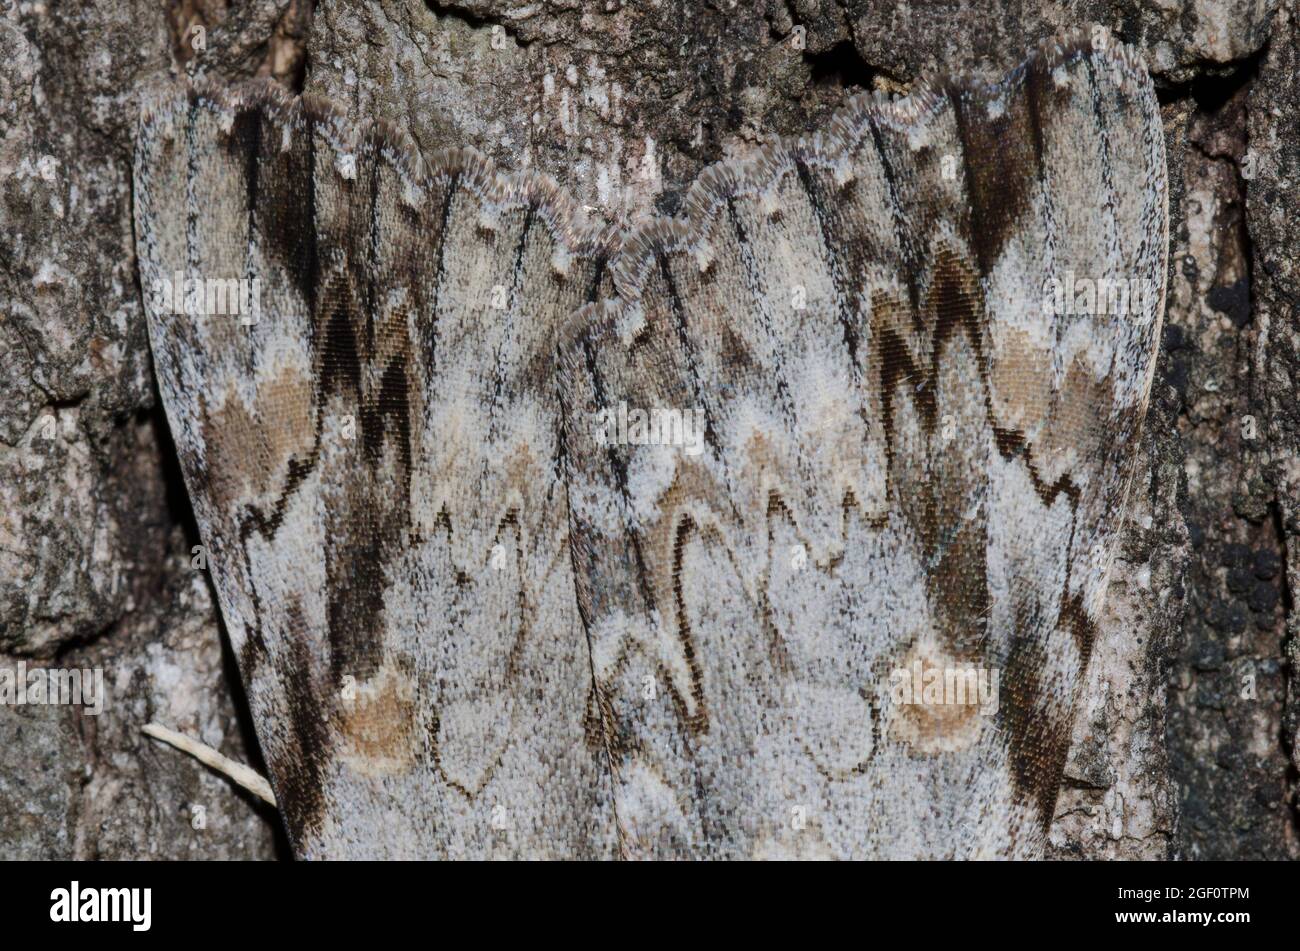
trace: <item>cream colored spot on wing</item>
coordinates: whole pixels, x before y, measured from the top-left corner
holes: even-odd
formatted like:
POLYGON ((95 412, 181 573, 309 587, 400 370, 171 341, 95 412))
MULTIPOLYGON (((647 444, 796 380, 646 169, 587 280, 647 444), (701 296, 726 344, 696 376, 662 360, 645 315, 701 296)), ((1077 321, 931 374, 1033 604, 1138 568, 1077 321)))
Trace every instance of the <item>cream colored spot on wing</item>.
POLYGON ((293 367, 283 367, 259 387, 254 407, 250 410, 231 389, 220 407, 203 415, 204 442, 207 448, 207 467, 213 486, 214 498, 222 505, 237 501, 263 500, 266 493, 278 493, 289 462, 293 457, 305 458, 311 449, 314 436, 311 384, 293 367))
POLYGON ((414 686, 407 675, 393 666, 387 664, 367 682, 355 684, 348 697, 341 701, 340 733, 344 740, 341 757, 354 771, 371 776, 393 775, 407 772, 417 761, 415 734, 416 711, 414 697, 414 686))
POLYGON ((979 694, 972 696, 964 689, 970 684, 966 678, 977 669, 924 639, 913 646, 891 678, 891 702, 896 705, 892 719, 891 737, 908 745, 918 752, 930 754, 954 752, 968 748, 976 742, 983 724, 979 694), (965 692, 958 694, 958 684, 965 692))
POLYGON ((1030 430, 1037 422, 1047 418, 1051 402, 1053 385, 1050 355, 1034 344, 1034 338, 1028 333, 1012 328, 1002 328, 990 368, 990 381, 994 410, 1001 424, 1025 433, 1032 439, 1036 434, 1030 430))

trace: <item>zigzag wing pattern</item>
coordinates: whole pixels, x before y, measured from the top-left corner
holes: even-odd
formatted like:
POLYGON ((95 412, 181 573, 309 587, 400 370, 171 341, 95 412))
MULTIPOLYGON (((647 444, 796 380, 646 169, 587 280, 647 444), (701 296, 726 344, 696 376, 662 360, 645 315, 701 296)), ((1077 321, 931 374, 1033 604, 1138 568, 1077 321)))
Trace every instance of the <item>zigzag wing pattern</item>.
POLYGON ((296 851, 306 857, 769 857, 1035 856, 1042 853, 1135 461, 1163 310, 1167 209, 1163 140, 1154 92, 1140 64, 1123 48, 1096 48, 1075 36, 1047 43, 997 85, 962 77, 920 83, 907 97, 855 96, 822 132, 707 169, 689 192, 680 218, 651 220, 625 233, 597 232, 549 180, 501 174, 469 150, 421 158, 404 136, 382 124, 352 125, 319 99, 294 100, 266 85, 188 89, 165 97, 142 118, 136 170, 137 245, 159 385, 277 797, 296 851))
POLYGON ((631 236, 612 266, 617 296, 582 313, 564 354, 570 500, 577 581, 611 748, 617 817, 628 852, 648 856, 964 857, 1041 855, 1123 510, 1150 384, 1163 302, 1166 213, 1163 141, 1155 97, 1142 69, 1125 51, 1049 44, 996 86, 961 78, 923 86, 901 101, 866 95, 853 101, 824 135, 769 147, 747 163, 714 167, 694 187, 681 220, 652 222, 631 236), (672 426, 698 410, 704 436, 693 444, 672 426))
POLYGON ((297 853, 308 857, 608 855, 613 846, 603 742, 593 717, 588 650, 574 599, 553 372, 556 335, 563 319, 594 293, 601 244, 565 199, 541 179, 501 177, 472 152, 447 153, 424 163, 398 133, 378 125, 352 126, 322 101, 294 101, 268 85, 229 90, 191 89, 166 99, 143 118, 137 160, 137 232, 151 337, 161 391, 278 801, 297 853), (203 292, 222 280, 246 280, 257 313, 214 314, 203 292), (168 283, 198 292, 187 313, 168 283))

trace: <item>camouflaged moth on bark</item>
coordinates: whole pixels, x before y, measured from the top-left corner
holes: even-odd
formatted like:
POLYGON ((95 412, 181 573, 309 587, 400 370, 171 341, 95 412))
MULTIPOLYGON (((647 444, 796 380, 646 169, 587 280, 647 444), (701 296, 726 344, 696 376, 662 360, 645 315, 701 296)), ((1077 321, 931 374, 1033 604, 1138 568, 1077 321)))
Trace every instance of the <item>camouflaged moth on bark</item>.
POLYGON ((1130 482, 1154 366, 1166 270, 1167 195, 1162 131, 1151 82, 1131 53, 1070 37, 1048 42, 997 85, 960 77, 918 84, 907 97, 855 96, 822 132, 710 168, 691 189, 683 216, 602 233, 548 180, 500 173, 469 150, 423 158, 383 124, 350 125, 329 105, 260 87, 185 89, 162 99, 142 116, 136 164, 136 238, 159 384, 274 787, 296 852, 305 857, 469 857, 1034 856, 1042 853, 1130 482), (210 281, 241 280, 258 289, 255 320, 207 313, 210 281), (973 685, 978 703, 930 696, 934 672, 973 685))

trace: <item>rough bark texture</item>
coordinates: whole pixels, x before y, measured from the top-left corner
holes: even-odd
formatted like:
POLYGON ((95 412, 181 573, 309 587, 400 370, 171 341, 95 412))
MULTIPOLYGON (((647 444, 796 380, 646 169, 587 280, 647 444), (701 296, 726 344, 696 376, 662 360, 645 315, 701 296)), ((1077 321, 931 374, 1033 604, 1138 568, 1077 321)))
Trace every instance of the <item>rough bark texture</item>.
POLYGON ((150 85, 184 72, 232 79, 262 73, 403 126, 424 149, 470 143, 506 167, 542 167, 605 218, 672 210, 703 166, 776 133, 804 132, 860 86, 900 90, 937 65, 1000 72, 1041 36, 1094 20, 1142 50, 1163 94, 1171 186, 1171 272, 1165 336, 1130 526, 1079 716, 1051 838, 1061 857, 1300 857, 1296 804, 1300 624, 1292 598, 1300 568, 1300 263, 1300 16, 1293 1, 897 3, 880 0, 606 0, 309 1, 123 0, 107 5, 5 3, 0 22, 0 666, 102 667, 109 689, 105 713, 93 718, 70 706, 0 708, 0 857, 270 857, 277 854, 274 816, 197 764, 139 734, 150 719, 194 735, 235 758, 257 763, 203 571, 190 567, 195 536, 154 391, 130 235, 130 153, 136 105, 150 85), (1119 661, 1118 643, 1139 641, 1147 659, 1137 669, 1119 661))

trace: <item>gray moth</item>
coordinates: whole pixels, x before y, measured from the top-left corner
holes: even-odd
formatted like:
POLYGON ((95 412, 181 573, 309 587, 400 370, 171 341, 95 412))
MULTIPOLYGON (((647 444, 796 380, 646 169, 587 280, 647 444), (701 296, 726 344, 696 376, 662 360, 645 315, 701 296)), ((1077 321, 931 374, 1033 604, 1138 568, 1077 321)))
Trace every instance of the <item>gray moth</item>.
POLYGON ((960 76, 918 82, 905 97, 855 95, 824 129, 706 169, 676 217, 601 230, 549 179, 499 171, 470 149, 423 156, 399 132, 267 85, 185 87, 160 96, 141 116, 135 170, 136 245, 159 386, 278 803, 296 854, 305 857, 1032 857, 1042 854, 1133 472, 1159 338, 1166 266, 1167 190, 1161 123, 1150 79, 1130 51, 1073 35, 1046 42, 997 84, 960 76))

